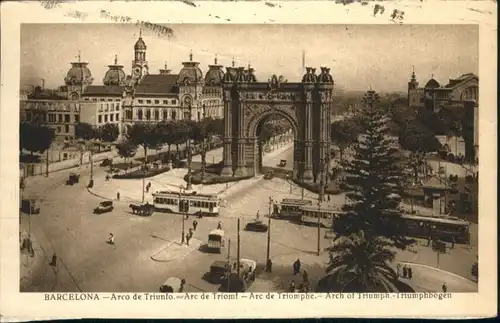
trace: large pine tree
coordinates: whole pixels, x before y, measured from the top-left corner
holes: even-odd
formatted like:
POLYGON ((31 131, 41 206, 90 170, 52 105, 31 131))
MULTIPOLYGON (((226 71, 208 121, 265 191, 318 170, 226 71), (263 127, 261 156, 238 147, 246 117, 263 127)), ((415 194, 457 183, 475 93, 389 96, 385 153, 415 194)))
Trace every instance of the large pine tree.
POLYGON ((350 191, 347 195, 349 202, 345 207, 345 214, 334 221, 333 230, 338 236, 350 236, 362 232, 366 238, 383 236, 387 238, 392 246, 403 249, 414 242, 405 235, 405 226, 398 207, 400 202, 404 183, 399 153, 396 140, 388 135, 388 119, 384 112, 376 108, 380 98, 375 92, 370 90, 364 96, 362 100, 363 106, 359 119, 359 127, 360 133, 354 147, 355 154, 351 160, 345 160, 343 164, 348 180, 350 191))

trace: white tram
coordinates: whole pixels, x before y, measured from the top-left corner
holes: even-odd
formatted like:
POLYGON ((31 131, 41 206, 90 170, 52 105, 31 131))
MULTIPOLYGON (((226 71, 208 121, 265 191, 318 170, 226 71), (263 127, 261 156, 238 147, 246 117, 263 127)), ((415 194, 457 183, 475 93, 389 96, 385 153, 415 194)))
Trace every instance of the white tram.
POLYGON ((312 206, 302 206, 301 211, 302 211, 301 222, 307 224, 317 224, 319 216, 319 223, 323 226, 330 229, 333 225, 333 221, 343 213, 340 207, 322 207, 320 208, 312 206))
POLYGON ((153 203, 156 210, 161 212, 180 213, 191 215, 214 216, 219 216, 220 199, 217 195, 199 194, 196 192, 184 193, 173 191, 160 191, 153 194, 153 203))

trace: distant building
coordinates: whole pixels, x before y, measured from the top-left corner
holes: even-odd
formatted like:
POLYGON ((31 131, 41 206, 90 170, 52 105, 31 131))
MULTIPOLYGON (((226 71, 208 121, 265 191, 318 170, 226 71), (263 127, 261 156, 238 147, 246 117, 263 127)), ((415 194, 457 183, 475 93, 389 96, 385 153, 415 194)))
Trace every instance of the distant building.
POLYGON ((473 160, 479 157, 478 115, 479 95, 478 85, 479 80, 478 76, 472 73, 464 74, 455 79, 450 79, 448 85, 442 86, 432 77, 423 88, 419 87, 419 83, 416 78, 415 72, 413 70, 408 86, 408 106, 419 109, 426 109, 430 111, 437 112, 444 107, 450 107, 463 108, 465 112, 465 116, 462 122, 465 144, 465 155, 467 159, 473 160))
POLYGON ((96 102, 63 100, 57 100, 29 99, 20 101, 20 121, 36 123, 46 125, 55 130, 56 138, 59 141, 71 141, 75 139, 75 127, 77 123, 82 122, 88 123, 97 127, 107 123, 116 123, 121 131, 121 111, 120 102, 96 102))

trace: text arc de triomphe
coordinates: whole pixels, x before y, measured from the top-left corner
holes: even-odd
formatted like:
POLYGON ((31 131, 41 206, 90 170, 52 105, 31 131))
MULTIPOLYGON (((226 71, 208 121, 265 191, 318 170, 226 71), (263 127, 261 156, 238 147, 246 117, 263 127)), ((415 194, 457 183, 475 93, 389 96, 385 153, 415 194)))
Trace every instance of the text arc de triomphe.
POLYGON ((330 152, 330 142, 329 137, 334 83, 327 67, 321 67, 321 73, 317 75, 314 68, 307 68, 307 72, 304 76, 301 83, 280 83, 278 78, 274 74, 268 82, 252 82, 247 80, 242 69, 228 67, 223 84, 224 115, 225 127, 223 161, 224 167, 222 171, 222 176, 253 176, 258 170, 259 154, 257 132, 258 125, 267 117, 273 114, 279 115, 290 121, 294 134, 294 153, 293 180, 299 180, 310 181, 319 177, 321 160, 330 152))

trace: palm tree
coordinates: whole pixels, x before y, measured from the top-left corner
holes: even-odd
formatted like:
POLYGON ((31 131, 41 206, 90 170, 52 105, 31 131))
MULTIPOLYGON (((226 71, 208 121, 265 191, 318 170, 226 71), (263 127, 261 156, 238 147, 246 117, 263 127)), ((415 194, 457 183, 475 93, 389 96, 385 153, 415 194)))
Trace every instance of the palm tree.
POLYGON ((329 249, 330 255, 330 260, 326 270, 327 274, 324 280, 329 290, 333 291, 352 292, 399 292, 396 286, 398 278, 397 274, 389 263, 394 260, 395 252, 390 249, 390 242, 381 237, 368 237, 362 232, 345 237, 340 237, 336 240, 334 245, 329 249))

